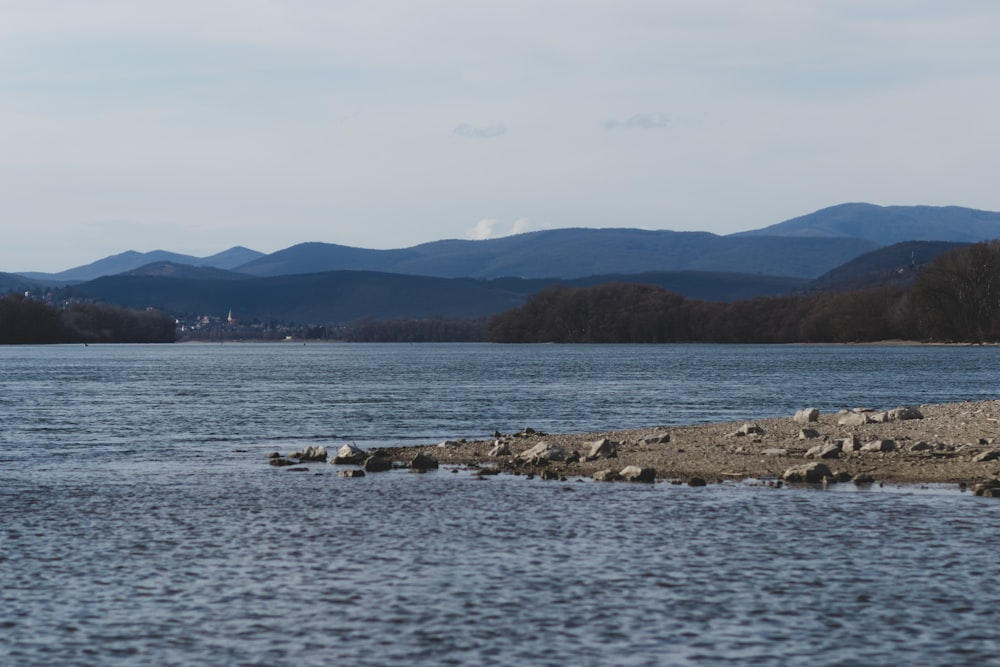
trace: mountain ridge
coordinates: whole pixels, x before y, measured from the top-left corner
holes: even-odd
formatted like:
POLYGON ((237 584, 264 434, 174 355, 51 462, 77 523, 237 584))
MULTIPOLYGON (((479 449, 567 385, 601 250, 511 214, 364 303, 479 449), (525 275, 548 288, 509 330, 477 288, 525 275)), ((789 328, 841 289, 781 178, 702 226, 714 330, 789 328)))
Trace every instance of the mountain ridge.
POLYGON ((115 275, 138 269, 153 263, 162 262, 185 265, 200 266, 230 270, 263 256, 264 253, 240 246, 234 246, 226 250, 206 257, 199 257, 162 250, 139 252, 130 250, 103 258, 94 262, 55 273, 33 272, 23 272, 16 275, 45 283, 58 282, 66 283, 86 281, 108 275, 115 275))
POLYGON ((865 239, 885 246, 905 241, 949 241, 969 243, 1000 238, 1000 213, 957 206, 882 206, 866 203, 843 203, 759 229, 737 233, 733 236, 821 237, 826 238, 848 237, 865 239))
POLYGON ((572 279, 596 274, 637 273, 652 271, 693 271, 755 273, 811 278, 877 246, 871 242, 847 238, 824 239, 808 238, 791 238, 775 241, 768 237, 745 237, 720 236, 707 232, 682 232, 628 228, 566 228, 531 232, 489 240, 441 240, 397 250, 369 250, 312 242, 287 248, 239 267, 238 271, 260 276, 340 270, 368 270, 441 277, 495 278, 504 276, 572 279))
POLYGON ((941 253, 968 244, 933 242, 906 242, 868 252, 813 280, 766 275, 695 271, 598 274, 572 279, 528 279, 509 277, 487 279, 416 276, 396 273, 347 270, 260 277, 225 270, 157 262, 124 274, 103 277, 56 292, 55 299, 87 299, 140 309, 158 308, 179 316, 224 315, 233 309, 239 318, 263 321, 289 321, 314 325, 341 325, 360 318, 381 319, 416 318, 481 318, 524 304, 533 294, 549 286, 588 287, 612 282, 654 285, 693 300, 734 302, 814 291, 839 291, 884 285, 911 285, 920 267, 941 253))
POLYGON ((760 229, 724 235, 701 231, 646 230, 631 228, 567 228, 538 231, 480 241, 445 239, 398 249, 376 250, 319 242, 297 244, 268 255, 240 246, 203 258, 160 250, 143 253, 129 251, 55 274, 33 273, 13 274, 42 286, 84 281, 135 270, 154 262, 167 262, 235 271, 260 277, 344 270, 357 270, 443 277, 493 278, 503 276, 530 278, 571 279, 588 276, 670 271, 693 271, 775 275, 814 279, 861 255, 902 241, 929 240, 966 243, 1000 237, 1000 213, 954 206, 881 206, 865 203, 842 203, 760 229))
POLYGON ((524 304, 531 295, 550 285, 585 286, 608 282, 639 282, 655 285, 695 298, 710 300, 731 300, 763 295, 777 295, 803 288, 809 281, 791 278, 698 272, 658 272, 630 275, 597 275, 571 280, 504 278, 487 279, 417 276, 393 273, 349 270, 264 277, 255 277, 214 269, 157 263, 129 273, 102 277, 61 290, 60 298, 84 298, 138 309, 157 308, 175 315, 224 315, 231 310, 240 319, 267 321, 274 320, 323 325, 339 325, 364 317, 375 319, 439 317, 469 318, 486 317, 524 304))

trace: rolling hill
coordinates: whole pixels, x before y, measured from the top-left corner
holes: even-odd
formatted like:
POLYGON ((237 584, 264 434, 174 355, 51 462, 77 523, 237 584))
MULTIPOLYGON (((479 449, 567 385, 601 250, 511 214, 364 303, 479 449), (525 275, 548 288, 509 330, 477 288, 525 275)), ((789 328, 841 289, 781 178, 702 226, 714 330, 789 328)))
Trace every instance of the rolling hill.
MULTIPOLYGON (((482 241, 443 240, 397 250, 373 250, 321 243, 304 243, 267 255, 240 246, 204 259, 162 251, 147 253, 128 252, 58 274, 30 274, 83 282, 64 294, 138 308, 158 307, 174 314, 226 314, 231 308, 242 319, 337 325, 363 317, 386 319, 405 317, 485 317, 519 305, 535 292, 552 283, 585 286, 614 281, 654 284, 694 300, 731 301, 820 289, 850 289, 881 284, 909 284, 916 274, 911 270, 950 248, 1000 234, 1000 214, 956 207, 883 207, 866 204, 843 204, 751 232, 722 236, 704 232, 651 231, 625 228, 548 230, 482 241), (944 235, 945 241, 915 240, 910 238, 944 235)), ((18 291, 38 286, 32 279, 0 273, 0 290, 18 291)))
POLYGON ((236 246, 220 253, 206 257, 197 257, 160 250, 145 252, 128 251, 101 259, 93 263, 56 273, 47 273, 31 272, 18 274, 26 277, 49 282, 66 283, 87 281, 104 276, 125 273, 154 263, 163 262, 182 265, 199 266, 230 270, 264 256, 263 253, 242 247, 236 246))
POLYGON ((940 254, 970 244, 954 242, 911 241, 896 244, 864 254, 830 271, 814 280, 810 289, 841 290, 850 290, 883 285, 911 285, 915 280, 920 268, 927 264, 940 254))
POLYGON ((22 292, 31 290, 39 287, 42 283, 27 278, 18 274, 0 273, 0 294, 11 292, 22 292))
POLYGON ((770 275, 814 279, 867 252, 905 241, 941 241, 965 243, 1000 238, 1000 213, 959 207, 881 206, 864 203, 848 203, 823 209, 764 228, 722 236, 705 232, 654 231, 624 228, 547 230, 481 241, 441 240, 401 249, 378 250, 315 242, 299 244, 267 255, 238 246, 216 255, 200 258, 160 250, 144 253, 130 251, 58 273, 22 273, 26 278, 67 283, 123 273, 159 261, 244 272, 259 277, 346 270, 375 271, 427 276, 490 278, 508 276, 527 278, 573 279, 598 274, 625 274, 695 271, 770 275))
POLYGON ((453 279, 369 272, 336 271, 236 280, 229 278, 193 278, 178 276, 135 274, 103 277, 68 288, 64 294, 135 308, 155 307, 175 315, 196 314, 224 315, 230 310, 243 321, 259 320, 317 324, 341 324, 365 317, 376 319, 435 316, 465 318, 486 316, 521 304, 529 291, 542 286, 518 281, 482 281, 469 278, 453 279))
POLYGON ((605 282, 626 281, 657 285, 692 298, 721 301, 781 294, 804 288, 809 282, 802 279, 720 273, 680 272, 660 272, 632 275, 600 275, 571 280, 504 278, 488 279, 444 278, 364 271, 340 271, 257 278, 215 269, 158 263, 125 274, 100 278, 64 289, 62 298, 85 298, 139 309, 154 307, 176 315, 225 315, 230 309, 242 320, 276 321, 315 324, 343 324, 364 317, 379 319, 442 317, 469 318, 489 316, 523 304, 530 295, 556 282, 572 286, 588 286, 605 282))
POLYGON ((799 238, 847 238, 862 239, 883 246, 909 241, 945 241, 971 243, 1000 238, 1000 213, 953 206, 942 207, 922 206, 881 206, 865 203, 847 203, 824 209, 757 230, 738 233, 732 236, 777 236, 799 238))
POLYGON ((364 270, 428 276, 490 278, 509 276, 525 278, 572 279, 598 274, 627 274, 667 271, 693 271, 762 274, 804 278, 813 278, 861 254, 876 248, 877 244, 866 240, 842 238, 720 236, 704 232, 652 231, 622 228, 601 229, 562 229, 541 231, 482 241, 443 240, 400 250, 372 250, 317 243, 299 244, 237 267, 238 271, 262 277, 337 270, 364 270))

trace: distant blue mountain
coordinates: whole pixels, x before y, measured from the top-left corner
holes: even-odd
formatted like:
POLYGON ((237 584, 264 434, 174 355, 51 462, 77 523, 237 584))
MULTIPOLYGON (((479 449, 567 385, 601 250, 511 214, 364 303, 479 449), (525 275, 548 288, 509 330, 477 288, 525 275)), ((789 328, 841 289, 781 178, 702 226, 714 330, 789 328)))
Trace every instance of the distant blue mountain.
POLYGON ((12 292, 23 292, 32 290, 40 286, 40 282, 25 277, 18 274, 0 273, 0 294, 12 292))
POLYGON ((472 277, 485 279, 508 276, 527 278, 572 279, 598 274, 631 274, 647 272, 682 271, 724 272, 812 278, 878 246, 869 240, 846 238, 780 238, 720 236, 705 232, 654 231, 623 228, 592 229, 577 228, 540 231, 481 241, 451 240, 439 241, 398 250, 369 250, 322 243, 298 244, 236 268, 240 272, 264 277, 339 270, 362 270, 442 277, 472 277))
POLYGON ((879 206, 863 203, 850 203, 831 207, 757 230, 722 236, 705 232, 653 231, 627 228, 546 230, 481 241, 441 240, 401 249, 377 250, 314 242, 299 244, 268 255, 239 246, 209 257, 199 258, 160 250, 147 253, 130 251, 56 274, 23 273, 26 278, 66 284, 134 271, 151 263, 165 263, 214 268, 262 277, 341 271, 367 271, 448 278, 467 277, 485 279, 510 276, 528 279, 569 280, 595 275, 631 275, 645 273, 684 273, 683 283, 693 290, 690 272, 777 276, 782 278, 815 279, 862 255, 893 244, 911 241, 967 243, 1000 237, 1000 213, 959 207, 879 206))
POLYGON ((806 287, 808 280, 750 275, 679 272, 592 276, 573 280, 502 278, 491 279, 445 278, 365 271, 318 272, 257 278, 218 269, 158 263, 124 274, 107 276, 66 288, 62 296, 91 299, 139 309, 154 307, 175 314, 226 314, 229 310, 245 321, 291 321, 316 324, 344 324, 365 316, 376 319, 444 317, 486 317, 523 304, 532 294, 554 283, 576 286, 628 281, 661 286, 692 298, 721 301, 782 294, 806 287))
POLYGON ((914 283, 920 270, 943 253, 969 246, 968 243, 941 241, 908 241, 887 246, 859 256, 815 279, 809 287, 813 289, 844 291, 882 285, 908 286, 914 283))
POLYGON ((941 241, 971 243, 1000 238, 1000 213, 953 206, 940 207, 924 206, 881 206, 865 203, 847 203, 824 209, 757 230, 738 233, 732 236, 768 236, 822 238, 849 238, 862 239, 884 246, 909 241, 941 241))
POLYGON ((324 243, 304 243, 265 256, 239 247, 210 258, 183 257, 182 263, 161 259, 172 253, 125 253, 61 275, 79 276, 102 271, 117 272, 76 286, 78 295, 134 307, 156 306, 177 313, 225 313, 232 307, 241 317, 332 324, 363 317, 482 317, 522 304, 534 293, 552 283, 583 286, 619 280, 655 284, 693 299, 728 301, 820 289, 842 290, 889 284, 904 286, 913 282, 919 268, 943 252, 971 242, 1000 237, 1000 214, 956 207, 883 207, 866 204, 843 204, 751 232, 723 236, 702 232, 652 231, 620 228, 548 230, 483 241, 444 240, 396 250, 371 250, 324 243))
POLYGON ((184 265, 209 267, 229 270, 263 256, 260 252, 238 246, 208 257, 202 258, 160 250, 145 252, 128 251, 102 259, 92 263, 57 273, 43 273, 33 272, 17 274, 25 277, 42 281, 66 283, 88 281, 102 276, 119 274, 138 269, 151 263, 166 262, 184 265))

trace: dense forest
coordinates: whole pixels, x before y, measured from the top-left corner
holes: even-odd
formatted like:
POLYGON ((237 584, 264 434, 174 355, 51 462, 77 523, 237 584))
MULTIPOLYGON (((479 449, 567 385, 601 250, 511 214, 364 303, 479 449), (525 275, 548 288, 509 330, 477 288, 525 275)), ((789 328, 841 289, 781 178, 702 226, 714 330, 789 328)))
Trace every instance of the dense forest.
POLYGON ((699 342, 734 343, 841 343, 899 339, 977 343, 1000 341, 1000 241, 971 245, 942 254, 921 272, 912 288, 880 287, 844 292, 816 292, 727 303, 690 300, 658 287, 628 283, 611 283, 585 288, 554 286, 535 295, 525 306, 490 318, 485 329, 485 339, 496 342, 636 343, 699 342))
POLYGON ((162 343, 175 341, 175 321, 163 313, 155 311, 135 311, 113 306, 82 303, 72 304, 63 310, 20 295, 7 295, 0 298, 0 344, 106 343, 162 343))

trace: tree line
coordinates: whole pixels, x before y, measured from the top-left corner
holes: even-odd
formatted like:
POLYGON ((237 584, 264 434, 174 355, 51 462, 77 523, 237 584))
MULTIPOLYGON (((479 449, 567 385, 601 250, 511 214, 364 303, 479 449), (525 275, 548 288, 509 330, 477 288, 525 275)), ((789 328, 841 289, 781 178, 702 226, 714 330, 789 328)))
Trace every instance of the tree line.
MULTIPOLYGON (((362 319, 346 326, 321 329, 322 338, 361 342, 490 341, 494 342, 639 343, 709 342, 718 343, 843 343, 901 339, 979 343, 1000 341, 1000 241, 990 241, 950 251, 939 256, 921 271, 912 287, 886 286, 841 292, 823 291, 726 303, 691 300, 657 286, 620 282, 580 288, 556 285, 537 293, 523 306, 495 316, 486 321, 439 318, 388 320, 362 319)), ((114 306, 78 302, 61 309, 20 295, 0 296, 0 344, 37 343, 91 343, 174 342, 176 334, 175 321, 162 312, 131 310, 114 306)))
POLYGON ((991 241, 953 250, 939 256, 920 273, 912 287, 884 286, 844 292, 815 292, 726 303, 691 300, 656 286, 617 282, 582 288, 552 286, 535 295, 524 306, 493 317, 485 324, 484 339, 495 342, 638 343, 704 342, 721 343, 832 343, 865 342, 893 339, 980 343, 1000 340, 1000 241, 991 241))
POLYGON ((0 297, 0 344, 109 343, 166 343, 175 341, 175 321, 160 311, 136 311, 115 306, 86 303, 74 303, 62 309, 21 295, 10 294, 0 297))

